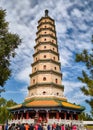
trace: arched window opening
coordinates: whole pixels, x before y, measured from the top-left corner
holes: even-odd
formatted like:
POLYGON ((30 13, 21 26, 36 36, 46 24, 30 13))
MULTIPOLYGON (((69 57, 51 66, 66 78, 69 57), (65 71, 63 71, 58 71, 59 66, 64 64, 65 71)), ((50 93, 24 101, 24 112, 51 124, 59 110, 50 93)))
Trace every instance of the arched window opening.
POLYGON ((33 96, 35 94, 32 93, 31 95, 33 96))
POLYGON ((55 57, 52 58, 55 60, 55 57))
POLYGON ((58 83, 58 79, 55 79, 55 82, 58 83))
POLYGON ((36 72, 36 67, 34 69, 36 72))
POLYGON ((44 46, 44 49, 46 49, 46 46, 44 46))
POLYGON ((46 41, 46 38, 43 40, 46 41))
POLYGON ((47 92, 43 91, 43 95, 47 94, 45 93, 47 92))
POLYGON ((35 79, 33 79, 33 83, 35 83, 35 79))
POLYGON ((44 55, 44 58, 46 58, 46 55, 44 55))
POLYGON ((46 69, 46 65, 44 65, 43 67, 44 71, 46 69))
POLYGON ((43 77, 43 81, 46 81, 46 77, 43 77))
POLYGON ((53 68, 56 70, 56 67, 53 68))
POLYGON ((54 43, 54 40, 51 41, 54 43))

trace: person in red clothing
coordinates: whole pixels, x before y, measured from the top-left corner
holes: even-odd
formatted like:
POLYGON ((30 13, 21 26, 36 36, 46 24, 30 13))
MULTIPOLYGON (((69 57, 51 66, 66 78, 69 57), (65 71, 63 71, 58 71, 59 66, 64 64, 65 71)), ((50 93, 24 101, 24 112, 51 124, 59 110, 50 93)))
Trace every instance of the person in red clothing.
POLYGON ((65 130, 65 127, 63 123, 61 126, 61 130, 65 130))
POLYGON ((56 125, 55 122, 52 126, 52 130, 55 130, 56 129, 56 125))
POLYGON ((27 122, 24 126, 25 126, 25 130, 29 130, 29 126, 27 122))
POLYGON ((38 130, 38 125, 37 123, 34 127, 34 130, 38 130))
POLYGON ((75 125, 73 125, 72 128, 72 130, 77 130, 77 126, 75 125))

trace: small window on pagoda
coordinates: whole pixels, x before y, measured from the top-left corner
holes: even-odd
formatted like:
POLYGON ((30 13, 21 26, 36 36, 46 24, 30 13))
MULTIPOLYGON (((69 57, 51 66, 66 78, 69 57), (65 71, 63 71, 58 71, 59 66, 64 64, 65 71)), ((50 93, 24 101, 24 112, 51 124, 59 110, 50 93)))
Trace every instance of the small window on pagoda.
POLYGON ((44 71, 46 69, 46 65, 44 65, 43 67, 44 71))
POLYGON ((46 81, 46 77, 43 77, 43 81, 46 81))
POLYGON ((54 43, 54 40, 51 41, 54 43))
POLYGON ((46 32, 45 33, 46 35, 46 32))
POLYGON ((52 49, 55 50, 55 48, 52 49))
POLYGON ((53 68, 56 70, 56 67, 53 68))
POLYGON ((44 55, 44 58, 46 58, 46 55, 44 55))
POLYGON ((33 83, 35 83, 35 79, 33 79, 33 83))
POLYGON ((46 38, 43 40, 46 41, 46 38))
POLYGON ((36 67, 34 69, 36 72, 36 67))
POLYGON ((55 60, 55 57, 52 58, 55 60))
POLYGON ((58 79, 55 79, 55 82, 58 83, 58 79))
POLYGON ((31 95, 33 96, 35 94, 32 93, 31 95))
POLYGON ((59 95, 58 91, 57 93, 57 97, 59 95))
POLYGON ((36 60, 37 62, 37 57, 36 60))
POLYGON ((46 26, 45 27, 46 29, 46 26))
POLYGON ((44 49, 46 49, 46 46, 44 46, 44 49))
POLYGON ((47 94, 45 93, 47 92, 43 91, 43 95, 47 94))

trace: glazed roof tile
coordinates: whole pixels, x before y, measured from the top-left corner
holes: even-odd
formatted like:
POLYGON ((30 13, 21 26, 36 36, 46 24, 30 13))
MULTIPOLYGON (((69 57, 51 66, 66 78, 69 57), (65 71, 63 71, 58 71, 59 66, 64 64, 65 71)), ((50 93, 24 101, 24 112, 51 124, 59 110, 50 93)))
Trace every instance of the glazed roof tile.
POLYGON ((69 102, 63 100, 59 98, 58 99, 56 98, 33 98, 35 99, 31 99, 23 102, 22 104, 16 105, 7 109, 12 110, 19 109, 25 107, 29 108, 40 107, 57 107, 55 108, 59 107, 65 108, 69 109, 67 108, 71 109, 84 110, 84 107, 83 107, 79 105, 73 104, 69 102))

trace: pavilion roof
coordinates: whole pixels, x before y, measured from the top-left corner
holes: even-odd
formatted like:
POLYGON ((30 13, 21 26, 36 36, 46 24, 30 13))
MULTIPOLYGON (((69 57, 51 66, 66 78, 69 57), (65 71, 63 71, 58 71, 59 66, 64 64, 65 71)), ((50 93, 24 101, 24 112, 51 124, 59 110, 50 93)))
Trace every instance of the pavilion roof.
POLYGON ((43 107, 47 108, 52 107, 56 107, 54 108, 60 107, 68 109, 73 109, 83 111, 85 108, 79 105, 74 104, 67 101, 68 100, 63 100, 59 98, 53 98, 49 97, 51 98, 47 97, 49 98, 45 97, 46 98, 42 97, 38 98, 40 97, 36 98, 32 98, 23 102, 22 104, 19 104, 12 107, 8 108, 10 111, 13 110, 20 109, 24 107, 25 108, 39 108, 37 107, 41 108, 39 107, 43 108, 41 107, 45 108, 43 107))

